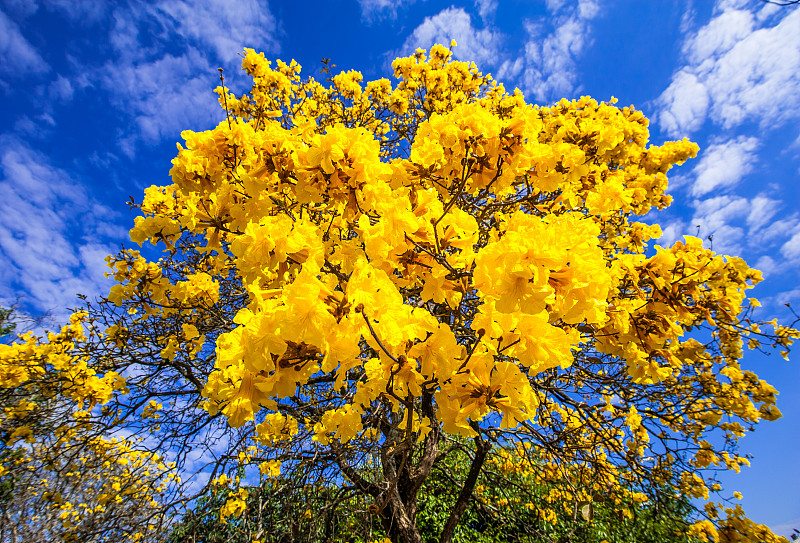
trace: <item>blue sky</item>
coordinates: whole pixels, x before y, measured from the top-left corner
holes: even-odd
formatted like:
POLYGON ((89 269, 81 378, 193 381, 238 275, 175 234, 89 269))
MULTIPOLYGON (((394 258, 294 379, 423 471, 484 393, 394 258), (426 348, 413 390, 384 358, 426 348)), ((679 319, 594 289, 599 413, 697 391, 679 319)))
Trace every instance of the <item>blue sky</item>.
MULTIPOLYGON (((181 131, 211 129, 223 116, 212 93, 221 66, 232 89, 244 89, 238 54, 244 46, 263 51, 271 58, 297 59, 307 75, 319 75, 321 57, 330 57, 339 69, 359 69, 367 79, 390 77, 390 60, 418 48, 457 39, 456 58, 473 61, 511 88, 520 87, 529 101, 543 104, 587 94, 604 101, 615 95, 622 105, 634 104, 651 119, 651 141, 689 137, 701 145, 700 156, 672 172, 669 189, 676 202, 669 210, 645 218, 663 225, 665 246, 685 234, 712 236, 715 251, 738 255, 765 272, 766 281, 753 292, 765 305, 762 316, 788 318, 787 301, 800 308, 800 184, 800 6, 780 7, 757 0, 676 1, 607 0, 482 0, 454 2, 400 0, 273 2, 254 0, 191 0, 104 2, 97 0, 0 0, 0 259, 0 303, 8 304, 21 295, 31 315, 49 311, 59 318, 76 303, 75 292, 93 296, 107 289, 103 258, 125 241, 133 216, 124 203, 130 195, 140 201, 145 186, 169 184, 168 172, 181 131)), ((743 364, 779 388, 783 420, 763 424, 742 443, 742 451, 754 453, 753 466, 737 476, 724 478, 727 488, 744 492, 744 506, 753 519, 786 534, 800 525, 800 466, 796 461, 800 440, 800 372, 795 362, 748 353, 743 364)))

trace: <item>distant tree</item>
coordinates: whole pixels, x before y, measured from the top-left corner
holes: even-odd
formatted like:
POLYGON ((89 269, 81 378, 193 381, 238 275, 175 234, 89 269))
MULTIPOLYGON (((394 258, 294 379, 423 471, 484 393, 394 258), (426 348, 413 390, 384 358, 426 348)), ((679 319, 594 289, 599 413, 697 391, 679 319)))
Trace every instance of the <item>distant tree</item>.
POLYGON ((23 306, 24 299, 21 295, 12 303, 7 307, 0 307, 0 343, 11 343, 20 335, 29 332, 37 330, 41 331, 50 326, 60 326, 49 311, 33 315, 19 309, 23 306))
POLYGON ((10 308, 0 308, 0 340, 5 338, 13 333, 17 325, 12 321, 13 310, 10 308))
POLYGON ((19 342, 0 348, 0 543, 45 541, 90 542, 158 541, 164 520, 162 503, 158 500, 175 471, 157 455, 140 449, 121 438, 108 435, 107 428, 92 421, 90 414, 92 408, 107 401, 112 393, 123 386, 121 378, 111 373, 99 378, 85 361, 73 358, 70 353, 76 342, 85 341, 82 319, 85 314, 76 313, 69 324, 43 344, 31 333, 22 335, 19 342))

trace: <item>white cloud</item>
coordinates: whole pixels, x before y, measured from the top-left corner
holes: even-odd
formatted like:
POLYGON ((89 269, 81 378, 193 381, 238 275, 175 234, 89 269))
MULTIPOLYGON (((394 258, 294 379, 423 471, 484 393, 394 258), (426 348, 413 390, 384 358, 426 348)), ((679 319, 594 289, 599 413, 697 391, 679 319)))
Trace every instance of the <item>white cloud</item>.
POLYGON ((737 10, 726 11, 714 18, 686 41, 683 46, 683 50, 691 64, 698 66, 728 52, 739 42, 751 34, 755 23, 753 15, 749 11, 737 10))
POLYGON ((104 0, 42 0, 43 7, 62 13, 72 20, 83 23, 90 22, 95 22, 101 19, 111 4, 104 0))
POLYGON ((177 139, 183 129, 205 130, 212 127, 224 117, 213 90, 219 83, 217 67, 230 68, 230 77, 226 72, 226 84, 238 77, 238 55, 246 46, 267 52, 277 52, 279 28, 266 3, 255 0, 214 0, 207 2, 196 0, 173 1, 153 4, 136 3, 116 8, 111 17, 114 23, 108 38, 116 54, 95 71, 99 86, 109 92, 111 104, 129 116, 132 122, 120 133, 118 143, 125 155, 134 156, 138 142, 157 143, 166 139, 177 139), (180 44, 179 53, 166 52, 175 49, 175 43, 180 44))
MULTIPOLYGON (((87 89, 91 92, 107 91, 110 103, 120 112, 118 146, 130 157, 141 142, 152 144, 168 139, 177 140, 182 129, 209 129, 224 116, 212 91, 219 83, 217 67, 227 68, 226 83, 230 85, 246 77, 240 74, 238 55, 246 46, 270 53, 278 52, 280 29, 266 2, 259 0, 162 0, 151 2, 139 0, 123 3, 92 0, 42 0, 24 13, 28 15, 37 9, 50 11, 85 27, 98 21, 108 21, 109 48, 98 50, 100 61, 87 63, 69 56, 74 71, 66 77, 59 73, 45 88, 47 100, 42 100, 40 117, 51 115, 54 103, 69 101, 75 92, 87 89)), ((15 23, 0 11, 0 75, 22 72, 43 72, 51 69, 23 36, 15 23)), ((18 121, 23 128, 31 123, 30 117, 18 121)), ((92 32, 101 32, 101 28, 92 28, 92 32)))
POLYGON ((478 10, 479 15, 484 22, 484 23, 491 22, 494 18, 495 13, 498 7, 498 0, 474 0, 474 4, 478 10))
POLYGON ((403 53, 407 54, 413 52, 417 48, 428 48, 437 43, 448 46, 451 39, 455 39, 458 45, 454 50, 454 57, 466 61, 474 61, 480 68, 496 65, 500 57, 501 34, 488 28, 480 30, 473 27, 469 14, 462 8, 450 7, 433 16, 427 17, 412 33, 406 40, 402 48, 403 53))
POLYGON ((121 64, 127 64, 140 60, 147 54, 147 50, 139 45, 139 25, 146 16, 146 12, 140 6, 132 7, 129 9, 117 9, 112 15, 113 27, 109 33, 109 42, 115 53, 116 61, 121 64))
MULTIPOLYGON (((800 219, 797 213, 775 220, 773 220, 763 227, 757 228, 751 228, 748 233, 748 244, 755 249, 762 251, 768 250, 774 252, 772 249, 775 245, 790 236, 800 225, 800 219)), ((752 215, 752 211, 748 218, 752 215)))
POLYGON ((768 224, 777 213, 781 205, 780 201, 769 198, 763 195, 759 195, 752 199, 750 212, 747 218, 747 225, 753 230, 759 230, 768 224))
POLYGON ((770 274, 793 273, 789 271, 800 262, 800 214, 796 213, 776 219, 785 202, 771 196, 769 191, 778 190, 774 187, 751 198, 730 194, 726 194, 704 199, 695 199, 690 203, 694 210, 691 218, 687 223, 680 219, 667 220, 662 226, 663 234, 659 240, 661 245, 669 245, 686 233, 705 239, 711 236, 713 249, 720 253, 743 256, 753 262, 757 262, 756 267, 770 274))
POLYGON ((0 167, 2 178, 0 185, 0 251, 4 265, 0 269, 0 298, 11 299, 18 292, 27 292, 26 302, 38 311, 53 312, 55 317, 64 317, 66 308, 77 304, 76 292, 95 297, 105 290, 106 281, 101 272, 104 256, 115 250, 112 244, 102 242, 106 238, 99 233, 107 227, 106 222, 113 217, 113 213, 95 201, 82 186, 62 170, 51 165, 46 156, 28 147, 17 139, 2 135, 1 142, 0 167))
POLYGON ((760 270, 763 276, 765 277, 773 273, 778 267, 778 265, 774 259, 768 255, 764 255, 758 259, 754 267, 756 269, 760 270))
POLYGON ((662 234, 660 238, 658 238, 658 244, 665 247, 669 247, 670 246, 687 234, 687 229, 688 225, 682 221, 676 220, 667 223, 661 226, 662 230, 662 234))
MULTIPOLYGON (((784 323, 788 323, 792 322, 793 318, 790 311, 784 305, 788 303, 796 311, 800 304, 800 286, 780 292, 774 295, 757 297, 763 307, 758 310, 762 316, 768 315, 772 317, 783 314, 783 318, 778 317, 779 322, 784 323)), ((800 519, 793 521, 779 525, 772 525, 771 528, 775 534, 789 537, 795 527, 800 526, 800 519)), ((756 269, 763 271, 756 265, 756 269)), ((769 273, 764 273, 765 278, 769 273)))
POLYGON ((763 21, 777 14, 781 11, 781 6, 774 3, 767 3, 765 2, 761 9, 757 12, 756 17, 759 21, 763 21))
POLYGON ((687 71, 682 70, 675 74, 669 87, 663 92, 658 101, 661 109, 657 117, 663 129, 670 134, 675 135, 685 132, 697 131, 704 123, 709 105, 709 95, 704 83, 694 74, 687 71))
POLYGON ((800 228, 797 228, 789 239, 781 247, 781 254, 786 258, 792 260, 800 260, 800 228))
POLYGON ((165 55, 151 62, 130 63, 108 68, 100 84, 111 93, 112 104, 132 116, 138 130, 124 134, 129 137, 141 138, 150 143, 156 143, 164 139, 177 139, 183 129, 209 129, 215 120, 220 120, 224 114, 219 108, 216 97, 212 92, 217 72, 198 51, 191 49, 180 56, 165 55))
MULTIPOLYGON (((591 42, 590 21, 599 13, 599 6, 592 0, 581 0, 577 3, 551 0, 546 3, 551 14, 547 21, 538 22, 528 21, 525 26, 528 37, 524 52, 525 65, 521 75, 521 85, 526 92, 530 92, 539 101, 551 101, 566 97, 570 98, 579 88, 576 61, 591 42), (548 33, 545 29, 551 22, 555 27, 548 33)), ((516 66, 507 64, 501 68, 502 75, 510 75, 519 70, 516 66)))
POLYGON ((693 202, 696 213, 695 217, 691 222, 699 224, 699 220, 703 219, 707 226, 711 228, 722 225, 729 219, 739 217, 745 217, 749 214, 750 206, 749 201, 745 198, 726 195, 693 202))
POLYGON ((682 14, 679 28, 682 33, 688 33, 693 26, 695 21, 695 18, 697 14, 693 4, 693 0, 687 0, 683 10, 683 14, 682 14))
POLYGON ((740 9, 746 7, 750 0, 717 0, 717 1, 714 7, 715 12, 718 12, 733 9, 740 9))
POLYGON ((686 38, 683 48, 686 64, 676 70, 670 85, 659 97, 657 119, 663 129, 673 136, 699 130, 708 117, 716 124, 728 129, 748 121, 755 121, 763 127, 772 127, 800 117, 800 31, 800 8, 781 10, 783 17, 770 27, 774 12, 760 12, 757 18, 752 12, 738 8, 738 3, 726 3, 719 8, 708 24, 686 38))
POLYGON ((51 82, 48 88, 48 94, 51 100, 54 100, 60 102, 67 102, 72 99, 74 92, 73 86, 69 79, 59 74, 56 79, 51 82))
POLYGON ((682 175, 677 184, 671 183, 671 189, 684 190, 694 198, 692 224, 700 224, 701 237, 712 236, 714 249, 720 252, 744 255, 767 273, 784 278, 793 278, 800 260, 800 214, 785 210, 787 187, 769 185, 737 195, 745 181, 752 181, 756 163, 761 168, 778 159, 770 144, 778 127, 800 120, 800 24, 800 7, 780 8, 739 0, 721 0, 715 7, 710 20, 698 28, 691 22, 682 28, 686 35, 682 46, 683 62, 674 70, 671 82, 657 100, 656 120, 661 129, 673 136, 681 137, 705 128, 724 133, 723 138, 711 135, 712 144, 702 151, 699 162, 690 174, 682 175))
POLYGON ((265 2, 254 0, 185 0, 179 1, 171 0, 158 3, 158 10, 170 16, 176 32, 197 44, 201 50, 213 49, 218 59, 230 63, 235 62, 237 55, 246 47, 257 47, 261 50, 276 52, 280 49, 276 39, 277 25, 265 2))
POLYGON ((700 196, 736 185, 744 176, 751 171, 755 157, 755 151, 759 145, 757 138, 741 136, 734 140, 710 145, 702 154, 700 161, 693 171, 695 179, 691 191, 692 196, 700 196))
POLYGON ((498 69, 496 75, 496 79, 499 81, 516 81, 519 75, 525 67, 525 62, 524 58, 520 57, 513 60, 505 60, 498 69))
MULTIPOLYGON (((798 306, 800 306, 800 287, 786 291, 782 292, 773 297, 770 297, 767 301, 769 305, 777 307, 789 303, 796 311, 798 306)), ((775 528, 772 530, 777 534, 784 534, 788 536, 793 533, 794 529, 800 524, 800 519, 786 523, 775 528)))
POLYGON ((740 254, 745 233, 743 228, 731 225, 732 223, 748 216, 750 209, 750 202, 747 198, 729 196, 725 195, 694 202, 695 214, 691 220, 691 224, 699 226, 700 230, 700 237, 712 236, 714 250, 721 253, 734 254, 740 254))
POLYGON ((389 18, 393 19, 397 17, 398 9, 405 5, 411 5, 416 0, 357 0, 361 8, 362 18, 367 21, 373 21, 384 18, 389 18))
POLYGON ((7 16, 4 12, 0 10, 0 73, 7 78, 18 78, 31 74, 40 74, 48 71, 50 67, 31 44, 23 36, 18 25, 7 16))

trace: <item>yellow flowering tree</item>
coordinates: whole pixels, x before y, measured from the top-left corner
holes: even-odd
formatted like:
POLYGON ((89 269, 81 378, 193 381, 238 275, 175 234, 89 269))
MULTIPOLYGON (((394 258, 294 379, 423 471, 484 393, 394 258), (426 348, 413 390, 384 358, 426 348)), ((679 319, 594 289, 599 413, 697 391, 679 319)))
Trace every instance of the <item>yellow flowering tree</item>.
MULTIPOLYGON (((648 243, 662 231, 635 218, 669 206, 666 171, 696 154, 698 146, 686 140, 649 146, 648 120, 636 109, 584 98, 544 107, 526 104, 521 92, 510 93, 470 63, 452 61, 450 48, 437 46, 393 62, 396 85, 385 79, 365 83, 359 72, 326 73, 326 82, 301 77, 297 63, 272 63, 248 49, 241 64, 254 83, 242 96, 217 88, 225 119, 212 131, 185 132, 171 171, 173 185, 147 188, 131 238, 143 251, 125 249, 108 260, 116 284, 106 298, 87 307, 92 336, 76 347, 79 358, 124 377, 127 393, 115 392, 96 420, 144 435, 175 457, 179 467, 215 477, 238 469, 243 481, 300 473, 306 482, 337 480, 373 503, 370 508, 391 541, 418 542, 419 492, 431 472, 468 439, 470 463, 440 529, 439 541, 451 541, 493 448, 523 447, 537 462, 546 459, 561 507, 572 509, 613 488, 657 501, 661 489, 672 487, 695 499, 718 494, 713 472, 748 464, 735 445, 758 420, 779 418, 775 389, 739 364, 745 348, 777 347, 785 357, 797 330, 752 318, 757 301, 746 294, 762 277, 739 258, 717 254, 690 236, 668 248, 648 243)), ((692 529, 700 540, 747 540, 760 530, 737 510, 710 502, 692 529)), ((242 513, 245 498, 232 489, 226 519, 242 513)))
POLYGON ((79 353, 78 348, 89 340, 85 328, 86 313, 76 311, 68 324, 57 333, 49 333, 45 341, 30 332, 21 335, 14 345, 0 345, 0 541, 158 541, 165 525, 163 496, 175 474, 174 469, 158 455, 122 438, 109 435, 109 428, 93 419, 90 411, 108 402, 114 393, 124 390, 124 378, 112 370, 98 373, 99 368, 79 353))

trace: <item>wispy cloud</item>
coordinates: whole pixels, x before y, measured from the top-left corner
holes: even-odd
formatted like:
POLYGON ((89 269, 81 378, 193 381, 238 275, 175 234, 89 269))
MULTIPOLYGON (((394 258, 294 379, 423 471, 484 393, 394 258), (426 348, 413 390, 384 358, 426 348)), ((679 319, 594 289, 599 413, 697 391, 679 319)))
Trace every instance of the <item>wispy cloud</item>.
POLYGON ((750 202, 747 198, 724 195, 694 202, 695 213, 690 223, 697 226, 702 237, 711 236, 713 241, 713 248, 718 252, 728 254, 741 254, 742 250, 745 231, 740 225, 734 225, 748 216, 750 211, 750 202))
POLYGON ((47 93, 50 100, 57 102, 67 102, 71 100, 75 90, 71 81, 67 78, 59 74, 49 85, 47 93))
MULTIPOLYGON (((181 130, 189 128, 202 129, 210 127, 218 110, 216 97, 212 91, 217 72, 196 49, 190 49, 179 56, 167 54, 149 62, 133 62, 108 68, 100 81, 103 88, 109 92, 112 105, 124 112, 133 119, 136 130, 131 131, 129 126, 120 134, 123 150, 130 155, 134 152, 136 141, 143 140, 148 143, 157 143, 166 138, 178 139, 181 130)), ((221 111, 216 117, 222 117, 221 111)))
POLYGON ((77 305, 76 292, 95 297, 106 289, 104 257, 115 249, 108 241, 108 234, 115 234, 118 240, 124 233, 109 224, 115 217, 115 213, 97 202, 82 185, 63 170, 52 165, 46 156, 30 148, 22 141, 14 137, 0 136, 0 169, 2 176, 0 187, 0 252, 4 264, 0 269, 0 299, 12 300, 19 291, 27 293, 26 303, 41 312, 52 312, 55 317, 63 317, 66 313, 65 308, 77 305))
POLYGON ((32 0, 4 0, 3 4, 3 8, 7 14, 9 14, 13 17, 25 18, 33 14, 37 11, 38 7, 37 3, 32 0))
MULTIPOLYGON (((689 219, 673 216, 667 211, 665 217, 647 216, 661 223, 662 235, 657 242, 663 246, 669 246, 686 234, 707 239, 710 235, 712 248, 719 253, 740 255, 746 257, 750 263, 768 274, 792 273, 792 269, 800 264, 800 215, 789 206, 790 213, 786 214, 787 202, 777 196, 781 194, 780 187, 771 186, 751 197, 740 196, 733 192, 704 198, 697 198, 690 201, 691 215, 689 219)), ((685 178, 690 182, 696 177, 693 172, 685 178)), ((686 188, 689 193, 696 184, 686 188)))
MULTIPOLYGON (((0 9, 0 72, 5 78, 17 79, 32 74, 41 74, 49 71, 50 67, 33 45, 23 36, 18 24, 17 24, 0 9)), ((0 83, 0 88, 6 87, 7 83, 0 83)))
MULTIPOLYGON (((68 101, 78 89, 97 94, 97 101, 106 101, 121 114, 116 144, 131 158, 141 143, 155 144, 168 139, 177 139, 182 129, 209 129, 221 116, 213 90, 219 82, 217 67, 230 68, 235 81, 239 62, 237 56, 246 46, 273 53, 279 50, 280 29, 266 2, 255 0, 178 0, 151 2, 137 1, 117 3, 88 0, 48 0, 37 6, 101 35, 106 31, 108 47, 98 49, 95 55, 72 58, 73 72, 57 74, 50 82, 45 91, 51 100, 40 106, 43 113, 51 114, 53 103, 68 101)), ((15 23, 0 12, 0 54, 11 59, 0 66, 0 71, 19 69, 45 71, 50 68, 24 38, 15 23)))
POLYGON ((417 48, 429 48, 435 43, 449 45, 451 39, 455 39, 458 45, 454 50, 454 56, 460 60, 473 61, 481 68, 495 66, 500 56, 503 35, 490 28, 479 29, 473 26, 470 15, 462 8, 449 7, 432 16, 426 18, 411 34, 405 41, 402 47, 402 53, 409 54, 417 48))
POLYGON ((501 66, 497 78, 504 81, 518 81, 520 87, 538 101, 553 101, 564 97, 571 98, 580 87, 576 61, 591 42, 590 22, 599 14, 599 8, 595 0, 580 0, 576 3, 559 0, 549 0, 547 4, 549 15, 547 19, 525 21, 525 29, 528 37, 523 55, 519 58, 506 60, 501 66))
POLYGON ((397 17, 399 8, 415 3, 415 0, 358 0, 361 9, 362 19, 368 22, 372 22, 386 18, 393 19, 397 17))
POLYGON ((710 235, 712 248, 719 253, 743 256, 753 265, 769 274, 794 274, 793 270, 800 264, 800 213, 786 213, 786 202, 774 195, 778 188, 772 187, 752 197, 746 197, 733 193, 692 200, 689 204, 693 211, 690 219, 686 220, 676 217, 655 219, 662 223, 662 235, 658 242, 662 246, 671 244, 685 235, 692 235, 707 239, 710 235))
MULTIPOLYGON (((46 9, 57 12, 64 15, 73 21, 80 22, 84 24, 97 22, 104 17, 113 3, 106 0, 44 0, 40 2, 46 9)), ((34 0, 28 0, 30 3, 35 4, 34 0)))
POLYGON ((101 87, 109 93, 111 103, 131 119, 133 130, 127 128, 119 133, 118 145, 129 156, 133 156, 140 141, 151 144, 168 139, 178 139, 181 129, 208 129, 222 117, 213 89, 218 83, 217 67, 237 68, 237 56, 246 45, 270 52, 278 52, 278 24, 265 3, 254 0, 216 0, 209 2, 183 0, 152 4, 136 3, 116 8, 113 14, 114 25, 109 35, 110 43, 117 54, 96 70, 101 87))
POLYGON ((51 312, 58 321, 66 315, 65 308, 77 305, 76 292, 95 297, 108 289, 104 259, 128 233, 117 225, 120 217, 90 192, 87 180, 72 171, 71 165, 58 165, 27 142, 43 142, 57 132, 60 111, 55 107, 86 93, 117 119, 117 146, 132 158, 139 146, 177 139, 182 129, 206 129, 223 117, 212 90, 218 83, 217 65, 238 71, 237 55, 245 45, 276 53, 280 30, 266 3, 256 0, 177 0, 152 3, 139 1, 120 3, 83 0, 49 0, 38 2, 6 2, 0 13, 0 74, 3 80, 33 74, 41 81, 37 91, 41 104, 12 121, 16 136, 0 135, 0 259, 0 300, 8 302, 24 291, 26 310, 36 314, 51 312), (67 65, 54 71, 25 37, 25 24, 37 11, 93 32, 98 38, 92 55, 67 53, 67 65))
MULTIPOLYGON (((781 524, 773 525, 770 527, 775 534, 783 536, 790 539, 800 527, 800 517, 797 517, 781 524)), ((800 289, 797 289, 794 293, 794 299, 800 300, 800 289)))
POLYGON ((662 246, 670 246, 680 239, 685 235, 690 233, 688 229, 688 225, 683 221, 679 219, 672 219, 674 220, 666 221, 661 224, 662 234, 660 238, 658 238, 658 244, 662 246))
POLYGON ((674 70, 671 82, 657 100, 656 120, 661 129, 672 136, 683 136, 707 128, 723 135, 710 135, 711 142, 702 152, 694 169, 676 179, 670 188, 691 197, 694 211, 691 221, 679 225, 690 230, 698 227, 702 237, 712 236, 714 249, 728 254, 742 254, 771 274, 790 274, 800 262, 800 218, 786 199, 785 187, 769 185, 753 190, 752 179, 757 164, 760 168, 776 158, 769 136, 781 125, 800 119, 800 14, 800 8, 780 8, 737 0, 720 0, 707 23, 697 28, 692 20, 683 25, 682 63, 674 70), (761 126, 760 136, 753 136, 752 126, 761 126))
POLYGON ((733 140, 713 144, 703 151, 699 162, 693 171, 694 181, 691 191, 692 196, 702 196, 709 193, 734 186, 747 174, 752 170, 756 157, 755 152, 759 145, 758 138, 741 136, 733 140))
POLYGON ((257 47, 262 50, 276 53, 279 49, 277 22, 265 3, 257 0, 171 0, 158 3, 157 10, 169 16, 171 25, 175 32, 192 42, 197 44, 201 51, 213 50, 217 59, 221 60, 228 64, 233 63, 244 47, 257 47))
POLYGON ((784 11, 767 10, 756 13, 740 8, 740 2, 722 2, 709 23, 698 30, 687 35, 683 46, 684 64, 675 71, 670 85, 659 98, 657 119, 663 129, 671 135, 683 135, 699 130, 708 119, 725 129, 735 127, 747 121, 755 121, 765 127, 772 127, 800 117, 800 34, 800 8, 789 8, 784 11))
POLYGON ((479 15, 485 24, 493 21, 496 11, 498 7, 498 0, 474 0, 475 7, 477 8, 479 15))
POLYGON ((800 227, 796 227, 792 235, 781 247, 781 254, 788 259, 795 260, 800 260, 800 227))
POLYGON ((781 201, 770 198, 764 195, 759 195, 749 201, 751 208, 747 220, 747 226, 753 230, 759 230, 770 223, 781 207, 781 201))

